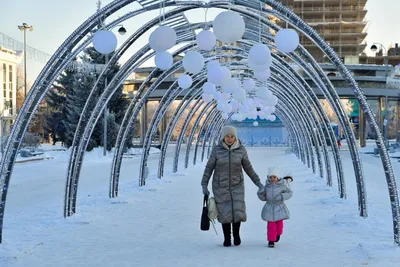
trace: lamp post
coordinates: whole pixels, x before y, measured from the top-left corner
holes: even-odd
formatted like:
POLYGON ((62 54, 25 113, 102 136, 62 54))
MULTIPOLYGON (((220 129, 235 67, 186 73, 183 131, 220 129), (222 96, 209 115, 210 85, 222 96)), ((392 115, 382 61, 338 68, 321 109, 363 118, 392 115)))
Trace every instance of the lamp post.
POLYGON ((27 93, 27 66, 26 57, 26 30, 33 31, 33 26, 28 26, 28 24, 26 23, 22 23, 24 24, 18 26, 18 29, 24 32, 24 100, 25 100, 27 93))
MULTIPOLYGON (((388 110, 388 98, 386 94, 385 99, 384 118, 382 128, 384 136, 385 147, 386 146, 387 148, 389 144, 387 139, 388 131, 388 122, 387 118, 388 110)), ((388 74, 388 57, 387 50, 384 45, 383 45, 380 43, 373 43, 371 47, 370 46, 371 51, 376 52, 378 49, 377 45, 381 46, 380 47, 380 50, 383 50, 384 48, 386 56, 382 55, 384 57, 385 71, 385 76, 387 80, 388 74)))
MULTIPOLYGON (((106 156, 107 152, 107 136, 108 122, 107 120, 109 112, 108 108, 106 107, 103 114, 103 155, 106 156)), ((112 28, 108 29, 111 31, 114 28, 119 26, 118 32, 120 35, 124 35, 127 32, 124 26, 122 25, 117 25, 112 28)), ((109 62, 109 54, 105 54, 105 64, 106 66, 109 62)), ((107 75, 105 78, 105 89, 107 86, 108 81, 107 79, 107 75)))

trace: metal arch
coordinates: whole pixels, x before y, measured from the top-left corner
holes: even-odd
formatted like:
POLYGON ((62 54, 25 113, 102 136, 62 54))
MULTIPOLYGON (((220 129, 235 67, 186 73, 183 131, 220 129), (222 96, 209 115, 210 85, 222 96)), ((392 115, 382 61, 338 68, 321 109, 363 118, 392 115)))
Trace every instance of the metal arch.
POLYGON ((97 26, 100 15, 112 13, 118 10, 122 7, 120 2, 134 2, 132 1, 117 1, 108 5, 89 18, 69 36, 50 59, 45 66, 32 86, 24 103, 21 108, 10 134, 3 156, 1 160, 0 169, 1 176, 0 183, 1 192, 0 213, 0 243, 2 240, 2 234, 5 208, 8 188, 16 156, 23 136, 29 123, 41 101, 55 79, 65 68, 71 59, 64 60, 71 54, 72 48, 78 44, 90 30, 97 26))
MULTIPOLYGON (((281 91, 274 86, 272 82, 269 82, 269 87, 271 91, 275 91, 275 94, 279 97, 281 101, 285 103, 289 106, 292 107, 292 112, 294 112, 298 115, 296 117, 301 126, 301 132, 303 136, 304 144, 307 154, 312 154, 312 147, 311 142, 309 137, 316 133, 312 131, 312 127, 308 124, 303 116, 301 116, 301 104, 296 103, 296 99, 289 99, 289 97, 285 97, 281 91)), ((308 112, 304 112, 306 113, 302 114, 308 117, 308 112)), ((283 88, 282 84, 280 84, 279 87, 283 88)), ((274 77, 270 77, 270 79, 274 79, 274 77)), ((314 120, 310 120, 311 123, 314 120)), ((312 155, 308 156, 312 158, 312 155)), ((313 172, 315 173, 314 169, 313 172)))
MULTIPOLYGON (((96 81, 87 100, 76 128, 71 150, 67 172, 67 178, 64 214, 64 216, 69 216, 75 212, 76 204, 71 204, 68 200, 76 194, 78 178, 82 164, 83 158, 82 152, 79 152, 77 148, 82 145, 81 142, 89 142, 89 140, 82 141, 82 135, 87 125, 91 123, 89 120, 91 112, 90 106, 94 103, 103 88, 99 88, 99 83, 106 77, 110 69, 117 64, 117 62, 133 43, 141 37, 146 30, 156 25, 159 21, 158 18, 150 21, 144 25, 127 39, 115 52, 96 81)), ((135 53, 125 65, 129 65, 140 66, 139 61, 140 57, 146 54, 150 49, 149 45, 145 45, 135 53)), ((184 12, 188 8, 178 8, 171 11, 169 19, 172 20, 182 15, 183 10, 184 12)), ((138 12, 130 12, 125 17, 129 17, 138 12)), ((154 53, 150 53, 145 59, 152 57, 154 53)), ((169 25, 171 21, 167 20, 163 24, 169 25)), ((135 68, 131 67, 128 71, 132 72, 135 68)), ((108 24, 105 28, 111 28, 108 24)), ((114 22, 109 25, 114 25, 114 22)), ((179 36, 185 38, 185 36, 179 36)))
MULTIPOLYGON (((336 102, 335 99, 340 99, 329 80, 323 72, 321 68, 305 49, 300 45, 297 50, 301 52, 310 62, 315 70, 311 70, 311 74, 315 72, 318 77, 324 81, 317 83, 333 109, 343 129, 345 136, 348 141, 349 145, 350 154, 353 160, 353 163, 357 185, 358 195, 366 196, 365 189, 365 185, 363 179, 362 166, 359 157, 354 135, 350 127, 349 121, 341 105, 340 101, 336 102)), ((292 14, 297 17, 296 23, 290 23, 293 27, 301 32, 311 39, 316 42, 310 35, 299 26, 303 25, 307 26, 304 22, 288 9, 283 7, 282 5, 273 0, 260 0, 264 2, 273 2, 292 14)), ((365 205, 363 207, 364 200, 359 204, 360 216, 367 217, 367 209, 365 205)), ((264 18, 259 19, 274 30, 279 30, 280 28, 264 18)), ((317 37, 319 36, 313 28, 309 27, 307 28, 315 33, 314 37, 327 46, 323 39, 317 37)), ((289 13, 279 14, 275 14, 277 12, 271 12, 274 14, 280 18, 285 19, 293 19, 293 17, 288 18, 285 16, 289 13)), ((243 14, 251 13, 231 6, 232 10, 239 12, 243 14)), ((236 4, 246 6, 253 8, 247 5, 246 1, 235 1, 236 4)), ((309 70, 310 66, 302 61, 304 63, 299 67, 309 70)), ((297 53, 290 53, 295 57, 297 53)), ((342 64, 344 68, 345 68, 342 62, 338 62, 338 64, 342 64)), ((322 49, 321 49, 324 53, 328 53, 322 49)), ((331 48, 331 53, 335 53, 331 48)), ((395 193, 397 197, 397 191, 395 193)))
MULTIPOLYGON (((277 107, 275 112, 284 124, 287 129, 291 135, 292 141, 299 153, 303 148, 302 148, 305 142, 300 142, 301 138, 302 140, 302 136, 299 132, 299 129, 296 127, 292 117, 294 117, 287 114, 291 114, 285 107, 278 103, 277 107), (283 111, 284 115, 281 115, 283 111)), ((298 153, 297 157, 301 160, 300 155, 298 153)))
MULTIPOLYGON (((147 160, 151 143, 151 139, 155 132, 159 122, 163 116, 169 106, 175 99, 183 89, 179 88, 177 85, 177 81, 175 81, 170 87, 164 95, 160 101, 160 103, 154 113, 148 128, 150 129, 146 132, 146 136, 144 140, 142 158, 141 156, 141 161, 139 177, 139 186, 145 185, 145 175, 144 177, 145 168, 147 165, 147 160)), ((195 81, 201 75, 197 74, 192 76, 192 79, 195 81)), ((155 81, 163 81, 166 77, 160 77, 155 81)), ((176 63, 180 63, 180 61, 176 63)), ((196 86, 191 86, 194 87, 196 86)))
MULTIPOLYGON (((377 126, 370 110, 365 100, 365 99, 354 80, 341 62, 331 49, 322 41, 321 43, 321 47, 325 52, 325 48, 331 54, 335 65, 337 65, 340 71, 344 73, 346 78, 352 83, 357 90, 356 94, 359 98, 358 99, 366 113, 369 121, 371 125, 374 125, 373 129, 375 130, 378 136, 377 144, 380 151, 384 167, 392 205, 392 210, 394 222, 395 238, 396 243, 398 243, 398 226, 397 224, 399 215, 398 198, 396 185, 387 152, 383 145, 382 137, 377 126)), ((11 137, 6 149, 6 157, 3 158, 1 174, 5 176, 4 182, 6 186, 5 190, 6 192, 2 194, 1 211, 0 216, 4 215, 5 198, 10 175, 12 171, 12 167, 7 170, 4 169, 4 162, 8 162, 12 161, 12 165, 16 155, 10 151, 11 143, 17 150, 19 145, 19 144, 16 138, 17 133, 22 134, 24 133, 26 126, 21 129, 21 126, 28 121, 28 123, 33 114, 31 113, 27 116, 20 116, 18 127, 14 128, 10 137, 11 137)), ((111 10, 113 7, 116 11, 125 5, 134 1, 115 1, 106 7, 110 9, 108 14, 112 14, 111 10)), ((291 11, 287 9, 278 10, 278 14, 283 13, 280 15, 284 16, 287 14, 287 20, 293 19, 291 11)), ((267 1, 261 1, 277 8, 283 7, 280 4, 272 0, 267 1)), ((26 105, 29 107, 35 106, 34 102, 38 103, 38 99, 32 97, 32 101, 26 105)), ((79 36, 75 33, 70 36, 66 42, 72 43, 72 37, 79 38, 79 36)), ((305 24, 300 19, 300 26, 307 29, 305 24)), ((98 12, 105 11, 105 8, 104 8, 98 12)), ((23 111, 29 108, 24 107, 23 111)), ((61 51, 56 53, 61 55, 61 51)), ((82 25, 79 30, 81 30, 82 25)))
POLYGON ((183 98, 178 106, 175 110, 174 114, 172 116, 173 119, 170 120, 168 124, 165 132, 165 136, 163 139, 161 146, 159 161, 158 172, 158 177, 161 178, 163 174, 163 168, 160 166, 164 166, 165 159, 165 155, 168 147, 169 142, 172 136, 173 131, 175 128, 178 122, 184 111, 188 106, 191 100, 192 100, 201 93, 201 89, 194 87, 191 88, 183 98), (195 94, 192 93, 197 90, 199 91, 195 94))
MULTIPOLYGON (((292 74, 296 76, 298 80, 302 82, 301 84, 304 89, 306 95, 312 102, 314 106, 315 111, 320 119, 322 123, 322 127, 324 127, 325 131, 330 135, 330 139, 333 140, 334 138, 334 134, 332 129, 329 124, 329 120, 324 112, 318 99, 314 92, 309 85, 297 72, 292 69, 290 65, 280 58, 276 56, 276 59, 280 61, 292 74)), ((335 147, 331 141, 331 145, 333 149, 333 156, 335 163, 337 176, 340 195, 341 198, 345 198, 345 189, 340 186, 341 182, 344 178, 343 177, 343 171, 340 156, 338 152, 336 154, 335 148, 337 148, 337 143, 335 147)), ((332 180, 330 162, 329 157, 329 153, 327 149, 326 139, 322 137, 322 141, 321 143, 324 150, 324 153, 326 157, 325 160, 328 164, 326 165, 328 178, 327 176, 328 185, 332 187, 332 180)), ((323 132, 320 136, 324 136, 323 132)), ((321 130, 318 131, 321 133, 321 130)))
MULTIPOLYGON (((306 116, 308 116, 309 121, 312 125, 308 136, 307 140, 310 146, 311 151, 312 149, 312 144, 310 144, 310 136, 313 141, 315 145, 315 152, 317 155, 321 178, 323 178, 323 170, 320 152, 318 146, 317 146, 319 141, 315 131, 312 131, 312 129, 316 129, 318 124, 316 116, 312 111, 311 106, 309 106, 313 104, 308 102, 308 98, 305 98, 297 84, 293 81, 291 77, 285 73, 280 72, 281 68, 278 68, 273 65, 272 64, 271 68, 276 70, 283 75, 286 80, 281 79, 278 75, 273 75, 269 80, 275 80, 280 83, 282 88, 284 88, 282 84, 287 85, 291 84, 290 88, 295 88, 295 90, 299 92, 294 93, 290 90, 287 90, 287 94, 292 96, 293 100, 299 100, 297 101, 304 105, 299 105, 298 109, 299 108, 304 111, 306 116), (298 96, 296 99, 296 95, 298 96)), ((313 161, 313 171, 315 174, 315 164, 313 161)), ((303 121, 307 127, 308 125, 303 121)), ((303 117, 299 118, 303 120, 303 117)))
MULTIPOLYGON (((330 172, 329 157, 326 147, 326 143, 324 136, 321 126, 318 119, 318 114, 317 109, 314 104, 312 100, 307 93, 306 89, 302 85, 298 79, 294 79, 293 75, 290 70, 281 65, 281 66, 274 65, 270 68, 278 70, 276 71, 285 77, 283 79, 277 75, 273 75, 272 79, 279 79, 281 83, 286 83, 287 80, 293 85, 292 88, 297 91, 298 99, 304 105, 300 105, 300 108, 308 109, 309 114, 313 121, 313 129, 319 132, 318 136, 314 130, 314 135, 309 136, 313 136, 315 147, 316 152, 318 156, 318 162, 320 170, 320 175, 323 179, 323 172, 321 159, 319 154, 319 147, 318 143, 322 145, 325 157, 325 166, 328 172, 328 176, 327 178, 328 184, 332 184, 329 176, 330 172), (292 75, 287 75, 288 72, 292 75)), ((292 96, 292 99, 296 99, 296 96, 292 90, 287 90, 287 94, 292 96)), ((274 59, 277 60, 277 57, 274 59)), ((339 191, 340 193, 340 186, 339 191)))
POLYGON ((283 122, 289 133, 289 137, 291 140, 295 156, 299 159, 300 159, 300 155, 299 153, 300 147, 299 143, 300 137, 299 139, 296 127, 292 126, 293 123, 291 122, 287 116, 282 114, 280 105, 276 110, 275 112, 276 114, 281 120, 283 122))
MULTIPOLYGON (((193 165, 196 165, 197 157, 197 153, 199 146, 199 145, 201 138, 201 134, 209 123, 211 123, 210 120, 213 122, 218 112, 216 111, 219 111, 215 108, 212 108, 210 112, 207 114, 205 119, 199 130, 199 135, 196 141, 196 142, 193 159, 193 165)), ((205 136, 204 134, 202 143, 204 143, 206 138, 206 134, 205 136)), ((202 162, 202 159, 201 160, 202 162)))
MULTIPOLYGON (((174 162, 173 167, 173 172, 176 173, 178 169, 178 163, 181 145, 187 129, 188 125, 192 118, 196 113, 203 103, 201 98, 198 98, 198 99, 195 104, 191 109, 188 115, 187 115, 181 128, 179 136, 177 140, 177 144, 175 150, 174 162)), ((199 96, 201 92, 196 93, 198 94, 194 94, 195 96, 199 96)))
MULTIPOLYGON (((192 143, 193 138, 197 128, 200 123, 202 118, 206 112, 207 112, 210 107, 212 108, 213 106, 213 102, 209 102, 204 108, 199 115, 194 124, 190 132, 188 140, 187 145, 185 156, 185 168, 188 168, 189 162, 190 151, 192 143)), ((199 138, 200 133, 199 131, 197 138, 199 138)), ((163 165, 162 168, 164 167, 163 165)))
MULTIPOLYGON (((184 96, 177 108, 176 108, 174 113, 171 118, 172 118, 169 122, 166 129, 165 133, 165 137, 163 139, 161 146, 159 161, 158 170, 158 178, 161 178, 163 175, 163 169, 165 162, 165 156, 168 146, 170 140, 172 136, 173 131, 175 128, 179 120, 188 106, 190 102, 185 100, 187 99, 186 98, 189 93, 188 91, 188 94, 184 96)), ((198 88, 193 88, 192 87, 191 92, 197 89, 198 88)))
MULTIPOLYGON (((328 46, 324 40, 319 36, 317 32, 303 21, 290 10, 274 0, 261 0, 276 9, 276 14, 278 18, 282 18, 292 26, 304 34, 313 41, 315 45, 321 49, 329 58, 332 62, 339 70, 352 88, 356 96, 360 103, 365 109, 370 111, 369 106, 366 106, 365 98, 354 79, 339 58, 332 48, 328 46)), ((342 108, 334 111, 338 114, 342 114, 337 118, 346 123, 344 128, 351 146, 354 146, 354 150, 351 153, 355 165, 360 166, 360 168, 355 168, 357 183, 358 195, 366 196, 365 185, 363 179, 361 164, 358 155, 354 152, 358 150, 355 144, 355 140, 354 133, 350 131, 346 127, 348 122, 348 118, 345 115, 342 108)), ((395 239, 396 243, 399 243, 399 234, 398 221, 400 213, 397 191, 391 193, 391 200, 396 202, 394 208, 392 204, 393 221, 395 232, 395 239)), ((391 190, 390 185, 396 186, 390 161, 385 162, 384 155, 388 156, 385 148, 381 147, 382 149, 381 153, 385 171, 386 171, 389 188, 391 190)), ((383 141, 375 120, 373 117, 367 116, 371 124, 376 124, 372 127, 376 131, 379 139, 377 143, 383 145, 383 141)), ((366 217, 367 215, 367 208, 361 204, 366 202, 362 201, 359 206, 361 216, 366 217)), ((337 94, 334 91, 335 99, 338 99, 337 94)), ((329 80, 325 77, 321 77, 326 81, 329 80)), ((340 101, 337 106, 341 107, 340 101)))
MULTIPOLYGON (((329 153, 327 149, 327 146, 323 131, 319 121, 324 122, 322 112, 325 116, 325 114, 318 104, 319 104, 319 101, 315 102, 313 96, 316 98, 314 91, 311 95, 310 92, 312 90, 306 82, 285 62, 280 58, 275 56, 275 59, 281 63, 280 67, 276 66, 273 67, 283 68, 284 67, 288 73, 297 78, 294 80, 300 88, 297 92, 302 95, 303 99, 308 100, 310 105, 305 106, 316 113, 315 123, 317 127, 316 130, 320 133, 316 136, 319 138, 319 143, 315 143, 316 149, 319 150, 319 144, 321 144, 324 154, 325 167, 327 175, 327 185, 332 186, 331 166, 330 165, 329 153)), ((327 127, 324 123, 325 130, 327 127)), ((297 87, 294 88, 298 89, 297 87)))
MULTIPOLYGON (((335 146, 336 146, 337 149, 337 144, 335 142, 332 142, 335 145, 333 146, 335 148, 335 146)), ((328 131, 328 132, 332 132, 332 129, 330 129, 331 131, 328 131)), ((339 174, 340 175, 341 172, 340 171, 338 172, 339 174)), ((336 159, 336 157, 335 158, 336 159)), ((332 133, 331 133, 332 134, 332 133)), ((338 164, 337 164, 338 165, 338 164)), ((340 169, 339 170, 340 170, 340 169)))
MULTIPOLYGON (((118 196, 118 190, 119 178, 122 161, 123 149, 125 145, 127 137, 133 126, 133 124, 141 108, 147 100, 150 95, 157 87, 153 87, 146 91, 145 95, 142 95, 147 85, 150 84, 151 79, 155 77, 160 73, 159 69, 154 69, 150 74, 143 82, 131 102, 121 124, 118 134, 115 146, 115 150, 112 163, 110 178, 110 190, 109 194, 111 198, 118 196)), ((192 42, 173 53, 173 57, 181 53, 190 47, 194 47, 195 43, 192 42)), ((180 67, 177 63, 172 71, 176 71, 180 67)))
MULTIPOLYGON (((325 85, 321 82, 320 78, 312 76, 308 70, 310 69, 308 65, 297 55, 294 53, 290 53, 292 54, 286 54, 287 57, 293 60, 293 62, 297 63, 306 73, 314 82, 315 84, 319 85, 319 87, 324 94, 325 94, 324 89, 325 85)), ((338 148, 336 141, 332 128, 329 125, 325 127, 329 128, 328 129, 327 133, 328 132, 330 136, 333 149, 334 149, 334 153, 333 153, 335 161, 336 166, 338 171, 338 179, 343 180, 343 172, 339 153, 338 148)), ((310 92, 313 97, 313 99, 315 95, 317 106, 321 106, 317 98, 311 88, 310 87, 310 92)), ((345 192, 345 188, 341 188, 340 192, 345 192)), ((324 118, 325 123, 329 123, 327 117, 326 120, 324 118)), ((281 63, 288 65, 289 64, 285 63, 282 59, 281 63)), ((266 35, 262 35, 265 37, 270 38, 270 37, 266 35)), ((356 156, 353 156, 358 158, 358 154, 356 152, 356 156)), ((339 183, 339 184, 344 185, 343 183, 339 183)), ((274 57, 278 59, 280 57, 274 57)), ((355 162, 359 162, 356 159, 355 162)), ((305 81, 303 82, 308 85, 305 81)), ((354 168, 358 169, 358 167, 354 168)), ((355 169, 355 173, 357 173, 356 171, 355 169)), ((349 149, 353 150, 352 148, 349 149)))
MULTIPOLYGON (((339 182, 338 184, 342 187, 339 191, 341 197, 345 197, 344 192, 345 192, 344 183, 339 181, 344 181, 343 176, 343 172, 340 157, 337 145, 335 137, 334 139, 334 134, 332 129, 329 125, 329 122, 325 115, 323 111, 322 110, 322 114, 324 114, 324 120, 323 120, 328 126, 325 126, 328 128, 327 132, 328 132, 331 138, 331 143, 334 150, 334 153, 333 153, 337 170, 338 170, 337 173, 339 182)), ((317 85, 322 83, 317 83, 318 78, 313 77, 307 70, 308 69, 305 69, 310 67, 306 64, 300 64, 298 61, 302 62, 302 60, 299 56, 298 59, 292 59, 291 54, 287 54, 288 58, 290 58, 300 66, 311 78, 317 85)), ((315 94, 305 81, 303 82, 308 86, 305 88, 309 88, 310 93, 311 97, 316 99, 315 103, 320 107, 320 104, 315 94)), ((289 65, 282 60, 281 60, 282 64, 289 65)), ((276 59, 280 59, 279 57, 275 56, 276 59)), ((359 194, 360 196, 360 191, 359 194)))

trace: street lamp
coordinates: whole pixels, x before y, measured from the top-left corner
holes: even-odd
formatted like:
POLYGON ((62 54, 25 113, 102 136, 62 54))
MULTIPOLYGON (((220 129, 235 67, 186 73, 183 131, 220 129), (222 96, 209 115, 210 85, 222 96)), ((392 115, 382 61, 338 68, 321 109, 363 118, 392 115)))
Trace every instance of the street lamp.
POLYGON ((26 30, 33 31, 33 26, 28 26, 28 24, 26 23, 22 23, 24 24, 18 26, 18 29, 24 32, 24 99, 26 98, 27 92, 27 73, 26 50, 26 30))
MULTIPOLYGON (((387 135, 388 129, 388 122, 387 118, 388 110, 388 98, 386 94, 385 99, 385 104, 383 125, 381 126, 383 126, 384 140, 385 146, 388 147, 387 135)), ((385 46, 380 43, 373 43, 370 48, 372 50, 370 51, 376 52, 378 49, 377 45, 379 45, 381 50, 384 49, 385 51, 386 56, 382 55, 384 56, 385 72, 385 76, 387 79, 388 75, 388 54, 386 49, 385 46)))
MULTIPOLYGON (((118 30, 118 32, 121 36, 122 35, 126 34, 127 31, 126 30, 124 26, 123 28, 122 24, 118 30)), ((119 26, 118 24, 117 26, 119 26)))
POLYGON ((388 63, 388 57, 387 50, 384 45, 380 44, 382 43, 376 43, 376 42, 372 44, 370 48, 372 50, 370 51, 376 52, 378 49, 377 45, 379 45, 381 50, 384 49, 385 51, 386 56, 384 56, 385 73, 385 77, 389 76, 388 75, 387 71, 388 63))

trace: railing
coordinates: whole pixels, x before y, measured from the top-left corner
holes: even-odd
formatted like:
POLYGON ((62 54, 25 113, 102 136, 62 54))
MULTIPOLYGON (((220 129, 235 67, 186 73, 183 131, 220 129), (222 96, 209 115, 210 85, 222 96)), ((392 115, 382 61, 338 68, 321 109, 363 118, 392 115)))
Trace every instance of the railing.
POLYGON ((366 21, 358 19, 359 18, 341 18, 343 19, 335 18, 328 18, 322 19, 324 18, 316 19, 311 19, 303 18, 309 23, 314 23, 331 22, 339 22, 343 21, 348 22, 365 22, 366 24, 366 21))
POLYGON ((324 7, 297 7, 293 9, 296 12, 294 13, 298 13, 298 14, 304 11, 311 11, 316 12, 325 11, 325 13, 333 11, 367 11, 365 7, 363 6, 347 6, 343 7, 337 6, 326 6, 324 7))

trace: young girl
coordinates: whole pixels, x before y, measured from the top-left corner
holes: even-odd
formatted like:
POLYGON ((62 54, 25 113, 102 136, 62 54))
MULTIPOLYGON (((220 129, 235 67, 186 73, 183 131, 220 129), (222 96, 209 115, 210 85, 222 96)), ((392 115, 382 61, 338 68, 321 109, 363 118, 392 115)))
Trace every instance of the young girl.
POLYGON ((290 214, 288 209, 284 202, 292 197, 293 191, 286 185, 285 185, 283 180, 279 179, 279 168, 273 167, 269 168, 267 181, 265 187, 257 192, 259 199, 266 202, 263 208, 261 216, 263 220, 268 222, 267 225, 267 233, 268 247, 274 248, 276 242, 278 242, 283 232, 283 220, 290 219, 290 214))

